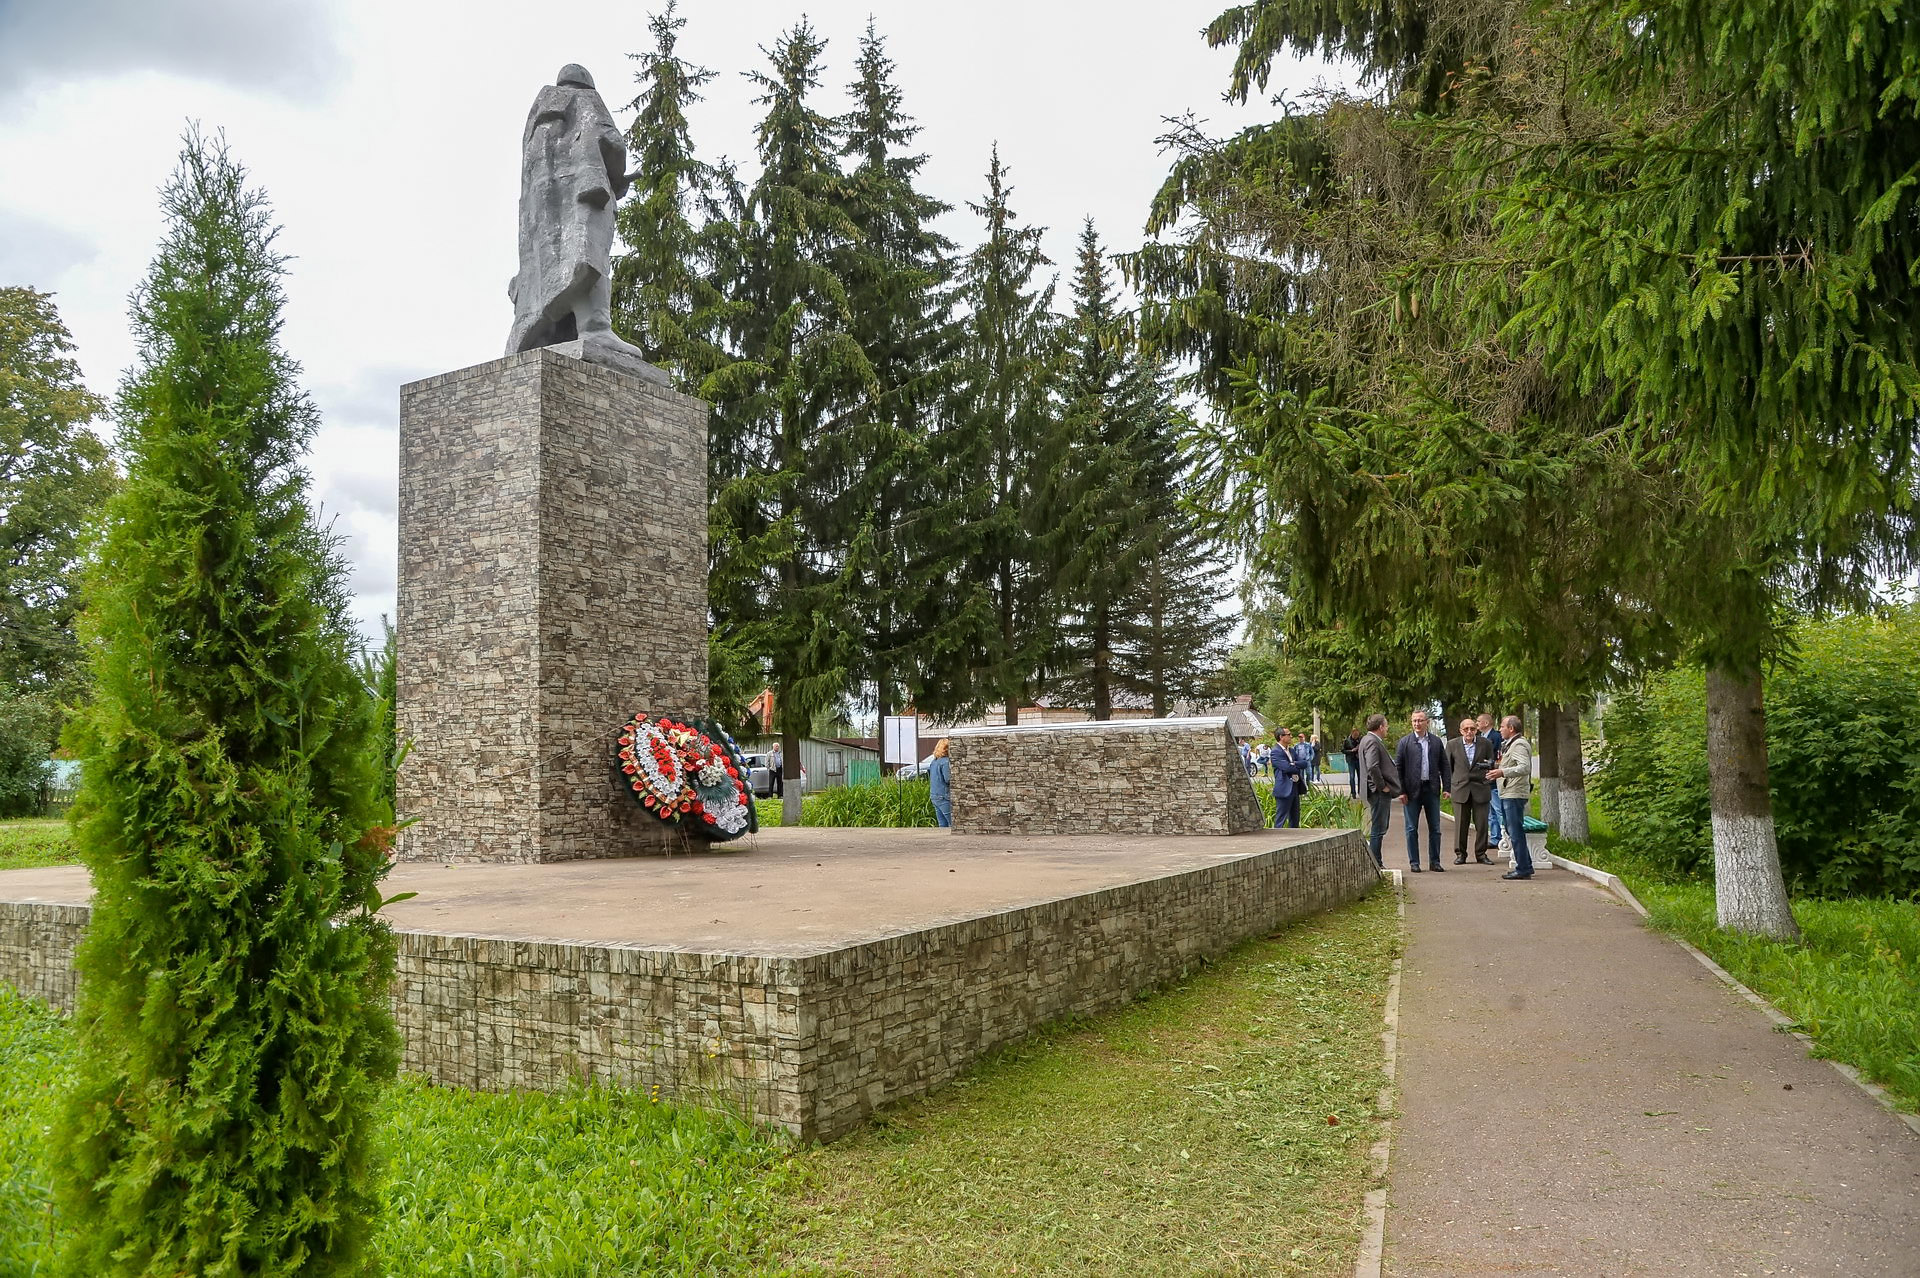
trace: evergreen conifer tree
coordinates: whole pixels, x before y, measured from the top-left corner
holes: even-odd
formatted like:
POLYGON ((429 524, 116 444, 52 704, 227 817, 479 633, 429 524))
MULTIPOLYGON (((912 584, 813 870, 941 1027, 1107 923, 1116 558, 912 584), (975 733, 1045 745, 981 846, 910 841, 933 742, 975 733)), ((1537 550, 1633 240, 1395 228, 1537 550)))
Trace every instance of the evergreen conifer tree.
POLYGON ((131 310, 140 352, 117 403, 128 473, 89 574, 84 621, 97 691, 72 734, 84 765, 74 839, 95 886, 91 923, 79 952, 78 1074, 61 1122, 57 1193, 72 1274, 347 1274, 371 1270, 366 1244, 377 1205, 370 1118, 380 1082, 396 1068, 396 1037, 387 1000, 394 951, 377 911, 389 831, 378 827, 368 698, 353 667, 342 561, 307 505, 301 457, 317 418, 279 344, 282 265, 265 201, 220 143, 191 134, 163 198, 170 227, 131 310))
POLYGON ((950 512, 946 521, 963 559, 946 612, 948 634, 973 648, 974 658, 947 679, 956 701, 976 706, 997 695, 1007 723, 1017 723, 1020 706, 1033 694, 1055 630, 1054 604, 1040 533, 1051 525, 1034 504, 1040 480, 1041 453, 1053 419, 1051 396, 1059 332, 1051 311, 1053 284, 1037 285, 1034 273, 1050 263, 1039 246, 1045 228, 1019 225, 996 144, 991 156, 985 200, 968 206, 986 222, 985 236, 960 267, 960 296, 965 312, 954 418, 935 440, 935 465, 941 477, 939 495, 950 512))
POLYGON ((848 290, 852 331, 874 370, 875 393, 870 401, 854 405, 843 436, 847 483, 841 517, 847 550, 845 575, 855 595, 856 651, 879 718, 897 711, 903 694, 923 708, 942 703, 942 690, 920 672, 940 670, 964 652, 938 620, 957 564, 933 485, 931 437, 948 404, 957 329, 952 318, 952 242, 932 227, 950 207, 916 188, 925 156, 907 153, 919 129, 902 111, 902 96, 883 42, 870 22, 861 44, 842 145, 848 173, 847 209, 859 237, 842 246, 840 272, 848 290))
POLYGON ((1219 600, 1218 584, 1194 577, 1205 548, 1180 503, 1182 479, 1176 436, 1183 418, 1162 364, 1142 355, 1118 307, 1113 280, 1091 218, 1083 226, 1073 283, 1074 313, 1067 326, 1059 392, 1059 416, 1044 451, 1042 494, 1036 504, 1049 523, 1042 536, 1053 591, 1063 611, 1050 664, 1055 682, 1082 702, 1096 721, 1111 718, 1116 691, 1132 685, 1164 707, 1170 686, 1189 687, 1200 677, 1200 664, 1217 665, 1225 620, 1201 626, 1212 638, 1199 644, 1177 668, 1166 664, 1173 654, 1159 645, 1176 613, 1194 623, 1219 600), (1124 675, 1120 655, 1123 633, 1133 649, 1124 675), (1176 598, 1176 592, 1197 590, 1204 598, 1176 598))
POLYGON ((635 181, 617 216, 619 234, 627 249, 614 263, 612 286, 613 323, 620 334, 640 348, 648 360, 671 372, 683 390, 697 391, 703 379, 726 360, 721 343, 728 308, 723 286, 730 229, 726 196, 733 182, 731 173, 700 161, 693 146, 686 111, 715 73, 687 62, 675 53, 680 31, 687 23, 677 12, 677 0, 670 0, 664 11, 649 18, 654 50, 638 55, 640 92, 628 107, 637 112, 628 132, 635 181))
MULTIPOLYGON (((784 756, 799 759, 798 739, 818 712, 836 707, 853 682, 851 590, 845 576, 844 501, 849 416, 874 396, 874 373, 852 329, 846 284, 836 270, 860 232, 848 216, 846 182, 837 165, 838 129, 809 101, 819 82, 824 44, 804 20, 768 49, 772 70, 753 74, 766 112, 756 134, 761 173, 746 195, 738 230, 732 337, 735 360, 707 379, 717 411, 712 527, 715 570, 711 586, 719 641, 730 650, 764 655, 770 671, 784 756)), ((788 786, 786 821, 799 822, 799 786, 788 786)))
POLYGON ((1228 596, 1227 569, 1221 548, 1192 508, 1192 471, 1182 453, 1181 436, 1192 424, 1177 400, 1171 368, 1135 348, 1132 403, 1140 425, 1136 443, 1135 508, 1129 516, 1137 526, 1136 565, 1119 598, 1113 630, 1113 675, 1116 685, 1150 701, 1156 718, 1170 714, 1175 701, 1200 697, 1209 678, 1223 664, 1232 619, 1219 608, 1228 596))

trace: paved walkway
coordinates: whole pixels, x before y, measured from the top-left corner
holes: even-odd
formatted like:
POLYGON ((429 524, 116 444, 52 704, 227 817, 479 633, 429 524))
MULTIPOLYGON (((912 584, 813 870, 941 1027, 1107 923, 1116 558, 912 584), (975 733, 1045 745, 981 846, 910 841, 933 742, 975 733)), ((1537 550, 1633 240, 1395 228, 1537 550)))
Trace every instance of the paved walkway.
POLYGON ((1497 879, 1505 867, 1451 866, 1445 874, 1409 876, 1398 1068, 1401 1099, 1389 1174, 1385 1273, 1410 1278, 1434 1275, 1845 1275, 1849 1278, 1920 1275, 1920 1137, 1765 1019, 1671 940, 1646 928, 1631 909, 1584 879, 1557 869, 1520 884, 1497 879))

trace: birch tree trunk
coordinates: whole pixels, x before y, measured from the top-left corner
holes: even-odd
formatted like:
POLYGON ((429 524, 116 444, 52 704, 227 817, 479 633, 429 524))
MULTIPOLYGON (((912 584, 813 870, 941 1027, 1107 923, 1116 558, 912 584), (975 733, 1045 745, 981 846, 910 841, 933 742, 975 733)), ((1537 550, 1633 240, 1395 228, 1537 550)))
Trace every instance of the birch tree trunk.
POLYGON ((1587 804, 1579 706, 1575 703, 1561 706, 1558 712, 1559 734, 1558 760, 1560 774, 1556 807, 1561 838, 1584 845, 1590 842, 1589 814, 1587 804))
POLYGON ((1540 791, 1540 817, 1552 832, 1559 830, 1560 748, 1558 707, 1542 704, 1539 708, 1538 748, 1540 791))
POLYGON ((1707 738, 1718 922, 1722 928, 1783 940, 1799 940, 1800 932, 1790 907, 1779 859, 1770 797, 1762 679, 1757 669, 1749 675, 1710 668, 1706 674, 1707 738))
POLYGON ((801 778, 802 770, 800 744, 800 734, 792 730, 781 732, 782 772, 782 789, 781 822, 783 827, 796 827, 801 824, 803 788, 801 778))

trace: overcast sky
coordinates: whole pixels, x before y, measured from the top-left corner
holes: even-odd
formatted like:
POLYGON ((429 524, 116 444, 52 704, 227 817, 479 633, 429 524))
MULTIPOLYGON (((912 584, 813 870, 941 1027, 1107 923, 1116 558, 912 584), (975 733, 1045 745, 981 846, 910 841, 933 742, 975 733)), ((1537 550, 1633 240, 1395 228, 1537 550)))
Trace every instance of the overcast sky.
MULTIPOLYGON (((318 498, 347 538, 363 625, 393 610, 398 388, 402 382, 498 357, 512 315, 505 288, 514 270, 519 135, 532 97, 568 61, 586 65, 623 126, 634 90, 629 55, 649 47, 646 2, 532 5, 504 0, 0 0, 0 282, 53 290, 89 384, 110 394, 133 355, 124 310, 162 232, 155 193, 173 167, 187 120, 220 130, 272 202, 291 261, 285 340, 324 416, 312 463, 318 498)), ((1064 264, 1085 215, 1115 251, 1137 244, 1148 201, 1167 168, 1155 144, 1165 117, 1193 111, 1224 133, 1275 113, 1268 101, 1232 108, 1221 102, 1232 55, 1208 49, 1198 31, 1227 0, 977 0, 962 7, 880 0, 824 0, 805 6, 737 0, 683 5, 682 56, 718 71, 692 121, 701 154, 751 162, 754 91, 740 73, 766 64, 759 49, 805 12, 827 41, 824 107, 838 111, 869 14, 885 39, 928 160, 924 187, 957 207, 943 228, 965 247, 977 238, 965 201, 979 198, 990 147, 998 140, 1022 218, 1048 226, 1047 254, 1064 264)), ((1337 70, 1305 63, 1278 68, 1270 90, 1297 95, 1337 70)))

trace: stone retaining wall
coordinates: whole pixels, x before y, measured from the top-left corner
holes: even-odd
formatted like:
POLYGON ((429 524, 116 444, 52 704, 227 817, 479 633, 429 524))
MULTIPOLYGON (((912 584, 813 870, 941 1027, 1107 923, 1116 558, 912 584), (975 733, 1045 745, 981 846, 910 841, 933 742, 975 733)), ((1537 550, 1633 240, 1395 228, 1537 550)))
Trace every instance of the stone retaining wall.
POLYGON ((1234 834, 1261 828, 1264 816, 1225 718, 1189 718, 955 729, 951 734, 953 829, 965 833, 1074 834, 1234 834))
MULTIPOLYGON (((1193 869, 820 953, 781 957, 694 953, 579 942, 400 933, 395 1005, 404 1044, 403 1068, 449 1086, 553 1090, 575 1079, 661 1089, 664 1095, 733 1107, 807 1138, 831 1139, 850 1131, 885 1103, 920 1095, 951 1080, 981 1054, 1062 1016, 1097 1014, 1178 977, 1197 962, 1299 918, 1357 899, 1378 881, 1357 831, 1340 832, 1193 869)), ((74 1002, 71 954, 87 913, 84 907, 0 902, 0 979, 65 1009, 74 1002)))

